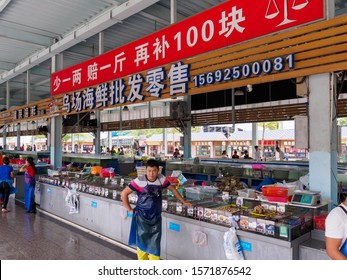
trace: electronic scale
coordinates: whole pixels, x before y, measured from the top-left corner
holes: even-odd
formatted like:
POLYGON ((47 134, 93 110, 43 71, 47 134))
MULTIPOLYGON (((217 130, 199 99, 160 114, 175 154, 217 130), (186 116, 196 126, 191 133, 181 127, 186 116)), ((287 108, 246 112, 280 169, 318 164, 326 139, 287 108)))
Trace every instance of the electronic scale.
POLYGON ((294 204, 306 205, 311 206, 319 205, 321 202, 321 197, 320 192, 310 191, 295 191, 292 197, 292 198, 291 202, 294 204))

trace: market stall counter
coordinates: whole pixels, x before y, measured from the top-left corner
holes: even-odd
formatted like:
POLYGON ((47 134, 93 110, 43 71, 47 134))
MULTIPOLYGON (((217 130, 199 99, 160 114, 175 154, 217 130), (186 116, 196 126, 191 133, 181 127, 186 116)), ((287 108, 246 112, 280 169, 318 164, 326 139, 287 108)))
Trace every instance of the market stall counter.
MULTIPOLYGON (((265 203, 252 199, 243 198, 243 205, 236 206, 236 197, 230 197, 225 201, 222 196, 208 189, 205 194, 197 198, 188 198, 194 206, 187 208, 168 194, 163 196, 163 218, 162 249, 161 258, 166 259, 225 259, 223 240, 224 233, 229 229, 232 220, 238 221, 240 228, 237 233, 246 259, 299 259, 299 245, 305 241, 309 240, 313 222, 314 208, 297 206, 288 204, 280 205, 273 203, 265 203), (193 241, 193 235, 199 230, 207 236, 207 242, 202 246, 193 241), (261 210, 263 214, 255 213, 255 209, 261 210)), ((95 178, 91 180, 74 178, 41 176, 39 185, 40 199, 40 208, 46 211, 99 234, 123 243, 127 245, 131 220, 131 216, 120 203, 120 193, 123 188, 132 178, 95 178), (78 203, 71 204, 70 195, 74 188, 78 203)), ((137 199, 134 193, 129 197, 130 203, 135 204, 137 199)))

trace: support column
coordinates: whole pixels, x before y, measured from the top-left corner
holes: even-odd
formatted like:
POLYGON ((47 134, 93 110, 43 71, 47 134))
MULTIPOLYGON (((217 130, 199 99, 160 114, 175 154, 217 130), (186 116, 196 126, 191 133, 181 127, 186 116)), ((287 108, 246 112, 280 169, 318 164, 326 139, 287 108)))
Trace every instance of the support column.
POLYGON ((31 93, 30 95, 31 90, 30 83, 30 70, 27 70, 26 75, 26 79, 27 83, 26 88, 26 103, 28 104, 30 103, 30 99, 31 93))
POLYGON ((71 152, 77 153, 78 151, 75 150, 75 138, 73 132, 71 135, 71 152))
MULTIPOLYGON (((188 118, 189 120, 182 122, 184 123, 184 127, 183 131, 184 135, 183 134, 184 140, 184 150, 183 154, 184 158, 191 158, 191 118, 190 120, 191 112, 191 96, 186 96, 185 95, 184 100, 187 104, 188 118)), ((172 24, 176 23, 177 19, 177 0, 171 0, 170 3, 170 18, 171 24, 172 24)))
POLYGON ((177 20, 177 0, 171 0, 170 3, 171 8, 170 11, 171 24, 175 23, 177 20))
POLYGON ((101 144, 101 115, 100 117, 101 113, 99 110, 95 112, 97 122, 97 126, 95 136, 95 154, 100 155, 101 153, 101 148, 100 150, 101 144))
MULTIPOLYGON (((95 110, 95 114, 97 122, 97 126, 95 136, 95 154, 100 155, 101 153, 101 148, 100 150, 101 144, 101 115, 100 110, 97 110, 96 112, 95 110)), ((100 32, 99 35, 99 55, 103 54, 104 52, 104 32, 100 32)))
POLYGON ((112 131, 109 131, 108 134, 108 147, 112 148, 113 144, 112 146, 112 131))
POLYGON ((7 140, 6 142, 7 130, 7 125, 4 125, 2 132, 4 133, 2 133, 3 135, 3 141, 2 146, 3 144, 3 149, 6 149, 6 144, 7 140))
POLYGON ((333 97, 336 92, 333 85, 333 77, 331 73, 325 73, 323 74, 309 76, 309 149, 310 155, 309 159, 310 189, 314 191, 320 191, 323 198, 327 199, 331 199, 334 204, 337 204, 337 133, 336 110, 333 97))
POLYGON ((163 147, 162 151, 163 151, 165 157, 167 154, 167 129, 165 128, 163 128, 163 147))
POLYGON ((50 126, 51 131, 54 131, 54 133, 51 133, 51 141, 50 154, 50 158, 51 164, 53 169, 56 169, 58 167, 62 166, 62 140, 61 142, 62 136, 62 117, 60 116, 56 116, 58 117, 51 118, 51 128, 50 126))
POLYGON ((21 124, 17 123, 17 150, 20 151, 21 149, 20 134, 21 128, 20 130, 20 125, 21 124))
POLYGON ((255 151, 254 146, 257 146, 258 144, 258 130, 257 123, 252 123, 252 157, 255 158, 255 151))
POLYGON ((184 101, 187 103, 188 119, 190 120, 184 121, 184 158, 190 158, 192 157, 191 152, 191 138, 192 140, 191 133, 192 133, 191 128, 191 97, 192 96, 188 95, 184 97, 184 101))
MULTIPOLYGON (((50 118, 50 123, 47 136, 47 140, 50 153, 50 159, 51 165, 53 169, 62 166, 62 131, 63 127, 62 123, 62 119, 61 115, 56 117, 50 118)), ((60 55, 53 56, 51 60, 52 72, 53 73, 63 68, 63 54, 58 54, 60 55)))
MULTIPOLYGON (((6 110, 9 110, 10 108, 10 85, 8 80, 6 83, 6 110)), ((7 125, 6 125, 3 131, 3 148, 6 149, 7 149, 7 137, 6 139, 7 133, 7 125)))

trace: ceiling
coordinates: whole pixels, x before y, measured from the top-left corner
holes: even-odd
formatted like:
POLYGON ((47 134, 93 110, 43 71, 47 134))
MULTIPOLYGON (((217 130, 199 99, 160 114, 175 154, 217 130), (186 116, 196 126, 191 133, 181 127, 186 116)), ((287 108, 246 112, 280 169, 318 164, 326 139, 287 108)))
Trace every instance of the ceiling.
MULTIPOLYGON (((99 34, 102 30, 104 34, 104 52, 111 50, 133 41, 170 25, 170 8, 173 0, 74 0, 0 0, 0 109, 7 107, 6 99, 7 85, 10 90, 9 107, 22 105, 50 97, 50 90, 51 58, 56 54, 63 54, 62 69, 82 62, 98 55, 99 51, 99 34), (27 86, 28 76, 30 86, 28 91, 27 86)), ((177 22, 225 1, 223 0, 176 0, 177 14, 177 22)))

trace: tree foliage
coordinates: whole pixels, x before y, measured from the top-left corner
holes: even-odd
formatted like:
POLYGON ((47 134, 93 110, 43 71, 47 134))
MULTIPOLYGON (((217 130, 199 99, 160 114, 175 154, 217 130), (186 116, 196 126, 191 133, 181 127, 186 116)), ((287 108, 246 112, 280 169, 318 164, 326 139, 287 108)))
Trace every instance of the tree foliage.
POLYGON ((337 121, 338 126, 347 126, 347 118, 339 118, 337 121))
POLYGON ((272 130, 278 130, 279 128, 279 122, 267 122, 263 123, 258 123, 258 126, 263 127, 265 127, 265 129, 272 130))

